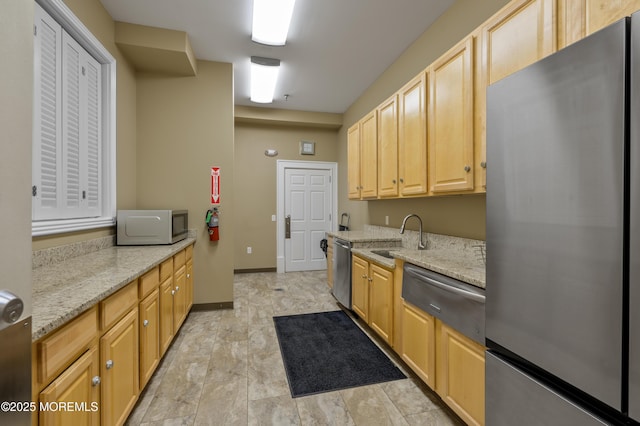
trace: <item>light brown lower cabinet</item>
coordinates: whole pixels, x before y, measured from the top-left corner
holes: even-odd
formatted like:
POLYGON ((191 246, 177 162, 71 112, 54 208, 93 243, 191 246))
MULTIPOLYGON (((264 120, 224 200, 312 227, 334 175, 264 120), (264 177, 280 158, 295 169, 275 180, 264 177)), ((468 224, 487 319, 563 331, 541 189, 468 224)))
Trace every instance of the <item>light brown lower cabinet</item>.
POLYGON ((139 308, 140 317, 139 326, 139 337, 140 345, 139 349, 140 363, 140 390, 142 390, 148 382, 159 363, 160 358, 159 333, 160 326, 159 321, 160 316, 159 297, 159 289, 157 288, 140 303, 139 308))
POLYGON ((134 307, 131 311, 114 326, 100 339, 102 392, 101 403, 102 425, 123 425, 137 400, 139 389, 138 329, 138 308, 134 307))
POLYGON ((436 391, 448 406, 469 425, 484 425, 485 413, 485 347, 468 338, 446 324, 436 319, 437 359, 436 376, 436 391))
POLYGON ((41 410, 38 414, 40 424, 55 425, 83 425, 92 426, 100 424, 100 413, 98 409, 100 404, 99 359, 98 347, 94 345, 88 350, 40 393, 38 404, 48 408, 41 410), (61 404, 77 402, 83 401, 85 405, 80 410, 59 410, 61 404))
POLYGON ((357 256, 353 254, 352 259, 352 310, 364 321, 383 339, 389 344, 393 345, 393 307, 394 285, 394 272, 357 256))
POLYGON ((33 344, 32 377, 32 397, 37 409, 32 416, 32 425, 94 425, 119 426, 125 423, 140 394, 188 313, 193 303, 193 257, 191 246, 160 264, 145 274, 33 344), (181 294, 178 303, 175 296, 181 294), (41 405, 49 409, 40 410, 41 405), (63 409, 69 405, 73 409, 63 409))
POLYGON ((403 300, 402 311, 402 336, 399 354, 407 364, 429 387, 436 391, 445 403, 468 425, 485 425, 485 347, 468 338, 446 324, 403 300))
POLYGON ((402 309, 402 344, 400 356, 415 373, 430 387, 434 390, 436 385, 435 376, 435 318, 408 303, 403 302, 402 309))

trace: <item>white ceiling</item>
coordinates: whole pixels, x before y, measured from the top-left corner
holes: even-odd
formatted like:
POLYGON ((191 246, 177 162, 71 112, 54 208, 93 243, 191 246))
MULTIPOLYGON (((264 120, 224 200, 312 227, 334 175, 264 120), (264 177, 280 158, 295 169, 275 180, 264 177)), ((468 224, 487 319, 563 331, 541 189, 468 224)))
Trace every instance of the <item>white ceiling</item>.
POLYGON ((297 0, 286 45, 281 47, 264 46, 251 41, 252 0, 100 0, 114 20, 187 32, 197 59, 233 63, 235 100, 236 105, 259 106, 296 110, 343 113, 397 58, 415 40, 455 1, 453 0, 297 0), (281 71, 273 104, 256 104, 249 101, 249 59, 251 55, 281 59, 281 71), (285 94, 289 95, 288 100, 283 99, 285 94))

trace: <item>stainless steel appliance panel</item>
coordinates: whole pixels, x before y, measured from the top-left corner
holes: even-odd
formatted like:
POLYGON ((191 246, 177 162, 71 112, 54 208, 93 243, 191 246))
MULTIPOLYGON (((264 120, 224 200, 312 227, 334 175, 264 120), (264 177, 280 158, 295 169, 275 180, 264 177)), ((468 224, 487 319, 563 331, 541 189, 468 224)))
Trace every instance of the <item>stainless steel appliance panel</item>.
POLYGON ((334 246, 333 279, 334 281, 332 291, 335 298, 346 308, 351 309, 351 242, 334 238, 334 246))
POLYGON ((31 411, 24 405, 31 401, 31 339, 32 331, 31 317, 20 320, 10 325, 0 327, 0 339, 2 346, 0 353, 0 368, 3 372, 0 376, 0 402, 8 403, 7 410, 0 411, 0 424, 20 426, 26 426, 31 425, 31 411))
POLYGON ((638 114, 640 114, 640 12, 632 15, 631 36, 631 56, 630 115, 630 233, 629 288, 629 322, 629 416, 637 421, 640 421, 640 216, 640 128, 638 124, 638 114))
POLYGON ((487 244, 486 337, 550 373, 617 409, 621 409, 623 264, 624 205, 623 201, 625 120, 625 25, 620 22, 490 86, 488 90, 487 149, 487 244))
POLYGON ((485 345, 485 291, 479 288, 457 280, 405 262, 403 269, 402 294, 403 299, 451 326, 466 336, 482 345, 485 345))
POLYGON ((578 425, 582 426, 607 424, 592 414, 577 406, 553 390, 514 366, 503 361, 488 351, 486 357, 486 424, 493 426, 510 426, 517 425, 538 426, 561 425, 578 425), (515 394, 519 398, 512 398, 515 394))

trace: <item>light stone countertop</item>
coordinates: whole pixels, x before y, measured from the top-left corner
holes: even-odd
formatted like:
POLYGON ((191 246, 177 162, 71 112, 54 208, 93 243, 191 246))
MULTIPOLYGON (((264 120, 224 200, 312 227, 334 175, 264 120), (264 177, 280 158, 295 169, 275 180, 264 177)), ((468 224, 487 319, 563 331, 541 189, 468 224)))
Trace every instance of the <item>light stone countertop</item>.
POLYGON ((442 274, 481 288, 486 288, 486 269, 479 246, 484 249, 484 241, 434 234, 423 233, 427 246, 426 250, 411 249, 407 247, 417 247, 418 232, 409 230, 403 235, 399 234, 397 229, 375 226, 366 226, 364 231, 350 231, 328 232, 328 235, 351 241, 354 245, 353 253, 390 269, 395 268, 395 258, 442 274), (394 259, 384 257, 371 252, 380 249, 389 250, 394 259))
POLYGON ((195 238, 190 237, 172 245, 152 246, 114 246, 52 264, 34 268, 32 272, 33 299, 32 326, 32 341, 36 341, 98 303, 150 270, 155 266, 195 242, 195 238))

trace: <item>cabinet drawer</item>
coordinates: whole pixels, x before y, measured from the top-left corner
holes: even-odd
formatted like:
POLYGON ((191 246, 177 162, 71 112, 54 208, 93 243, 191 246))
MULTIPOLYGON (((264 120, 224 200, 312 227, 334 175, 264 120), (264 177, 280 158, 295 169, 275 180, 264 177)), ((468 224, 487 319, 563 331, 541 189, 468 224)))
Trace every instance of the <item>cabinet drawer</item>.
POLYGON ((174 255, 173 260, 174 258, 174 271, 179 269, 179 268, 185 264, 186 260, 186 250, 183 250, 174 255))
POLYGON ((170 258, 161 263, 160 268, 160 282, 163 282, 173 274, 173 258, 170 258))
POLYGON ((189 245, 185 250, 186 254, 186 258, 187 260, 192 259, 193 255, 193 245, 189 245))
POLYGON ((138 293, 137 282, 134 281, 105 300, 100 303, 101 307, 101 329, 104 331, 108 330, 111 326, 135 305, 138 303, 138 293))
POLYGON ((160 282, 159 273, 159 267, 155 267, 144 275, 139 279, 139 298, 142 299, 152 292, 153 290, 158 288, 160 282))
POLYGON ((62 369, 73 362, 76 357, 87 349, 98 335, 97 307, 94 307, 77 317, 54 333, 37 344, 37 353, 38 379, 40 383, 45 383, 62 369))

